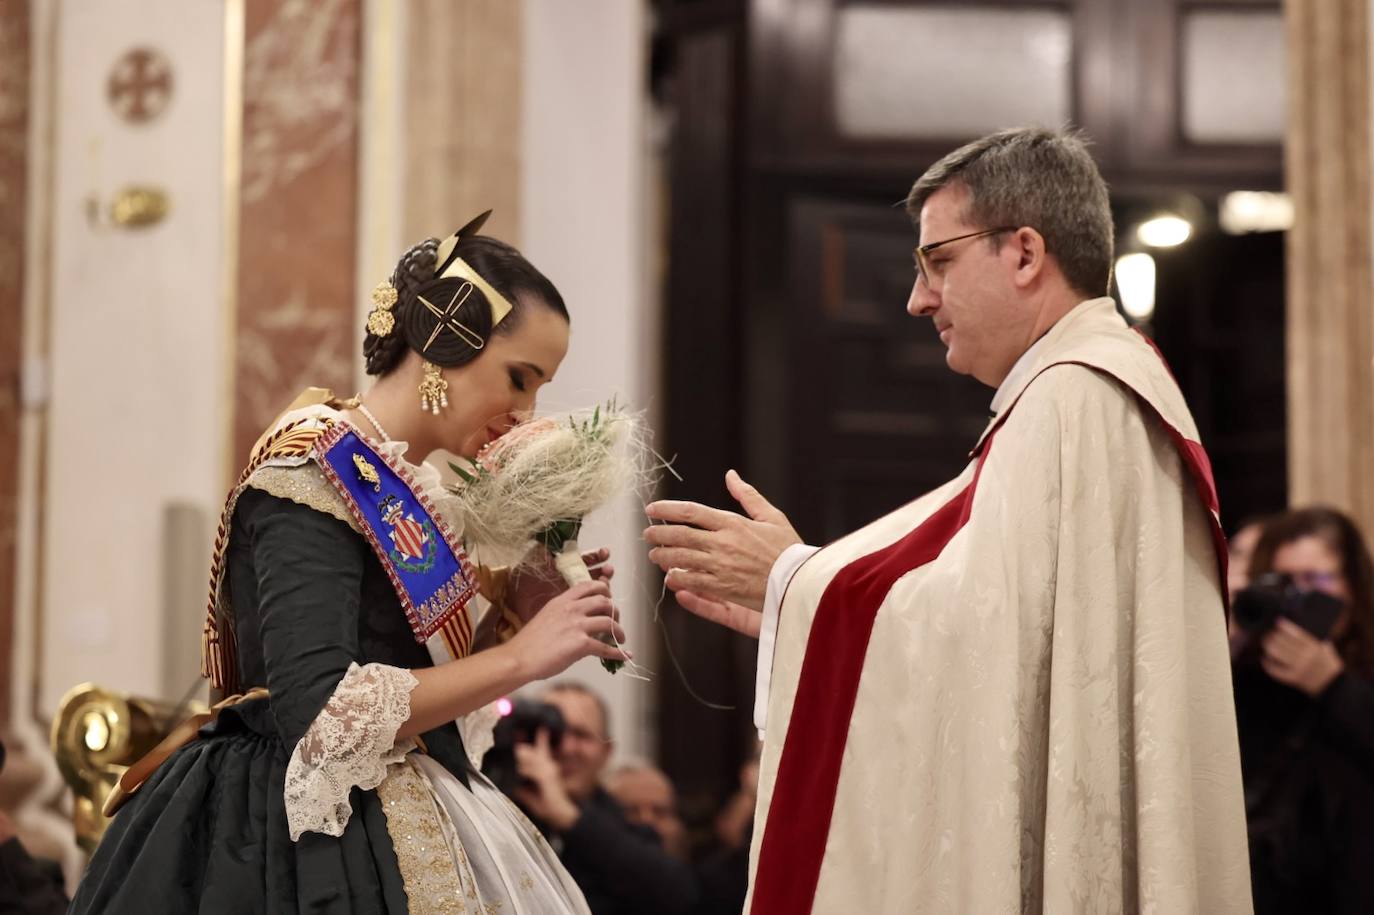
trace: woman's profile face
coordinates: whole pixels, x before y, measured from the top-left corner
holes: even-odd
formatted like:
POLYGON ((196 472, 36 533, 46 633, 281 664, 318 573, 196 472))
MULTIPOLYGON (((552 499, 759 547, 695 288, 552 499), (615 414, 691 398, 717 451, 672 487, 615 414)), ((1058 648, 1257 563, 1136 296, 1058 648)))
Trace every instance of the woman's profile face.
POLYGON ((1346 602, 1351 599, 1349 583, 1344 574, 1340 555, 1320 536, 1308 535, 1281 545, 1275 550, 1272 563, 1273 571, 1291 576, 1298 588, 1320 591, 1346 602))
POLYGON ((478 357, 465 365, 443 371, 449 383, 447 409, 441 410, 438 420, 442 425, 440 436, 442 446, 456 455, 474 459, 482 448, 524 419, 534 410, 538 390, 553 378, 568 350, 571 329, 566 318, 537 301, 521 303, 520 320, 515 330, 507 334, 493 334, 478 357))

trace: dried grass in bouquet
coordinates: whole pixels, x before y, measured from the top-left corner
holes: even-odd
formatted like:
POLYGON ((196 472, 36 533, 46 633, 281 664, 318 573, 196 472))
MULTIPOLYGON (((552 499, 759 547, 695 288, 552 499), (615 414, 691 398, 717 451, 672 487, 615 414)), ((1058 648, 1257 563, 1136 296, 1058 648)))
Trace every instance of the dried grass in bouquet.
MULTIPOLYGON (((577 543, 584 517, 622 493, 640 491, 652 479, 652 467, 657 466, 642 419, 612 403, 559 418, 543 418, 519 425, 500 438, 467 467, 449 464, 462 481, 449 488, 455 498, 450 506, 460 517, 466 548, 484 564, 532 567, 539 564, 536 549, 541 546, 553 556, 555 566, 568 586, 592 580, 577 543)), ((603 666, 614 674, 624 662, 602 659, 603 666)))

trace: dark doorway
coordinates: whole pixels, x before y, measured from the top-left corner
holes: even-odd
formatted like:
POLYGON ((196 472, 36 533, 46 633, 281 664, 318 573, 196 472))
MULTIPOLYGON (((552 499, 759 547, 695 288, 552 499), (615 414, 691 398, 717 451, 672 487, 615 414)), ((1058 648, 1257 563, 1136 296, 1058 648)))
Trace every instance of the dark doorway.
POLYGON ((1158 270, 1157 307, 1150 331, 1171 366, 1189 404, 1213 464, 1225 526, 1229 534, 1245 519, 1282 510, 1287 504, 1286 393, 1284 371, 1284 238, 1278 231, 1236 236, 1209 231, 1179 247, 1154 252, 1158 270))

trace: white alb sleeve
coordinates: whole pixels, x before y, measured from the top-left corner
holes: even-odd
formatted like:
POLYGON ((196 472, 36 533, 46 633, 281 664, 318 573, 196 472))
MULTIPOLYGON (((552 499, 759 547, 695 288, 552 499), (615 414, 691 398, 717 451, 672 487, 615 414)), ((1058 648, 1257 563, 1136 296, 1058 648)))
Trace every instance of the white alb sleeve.
POLYGON ((820 548, 803 544, 794 544, 786 549, 778 558, 770 570, 764 604, 759 639, 754 720, 761 740, 765 731, 770 690, 773 656, 782 599, 788 584, 799 567, 820 548))

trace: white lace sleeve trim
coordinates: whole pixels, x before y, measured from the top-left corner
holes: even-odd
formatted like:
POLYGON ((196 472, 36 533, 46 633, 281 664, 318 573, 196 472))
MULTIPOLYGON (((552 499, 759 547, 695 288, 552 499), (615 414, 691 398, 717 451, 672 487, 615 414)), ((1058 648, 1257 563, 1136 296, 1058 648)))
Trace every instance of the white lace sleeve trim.
POLYGON ((286 770, 284 796, 290 838, 294 843, 307 831, 340 837, 353 811, 348 797, 354 786, 370 791, 382 782, 389 764, 401 761, 416 745, 414 739, 396 740, 397 731, 410 718, 410 692, 419 682, 408 670, 375 663, 360 666, 353 662, 328 702, 295 747, 286 770))

